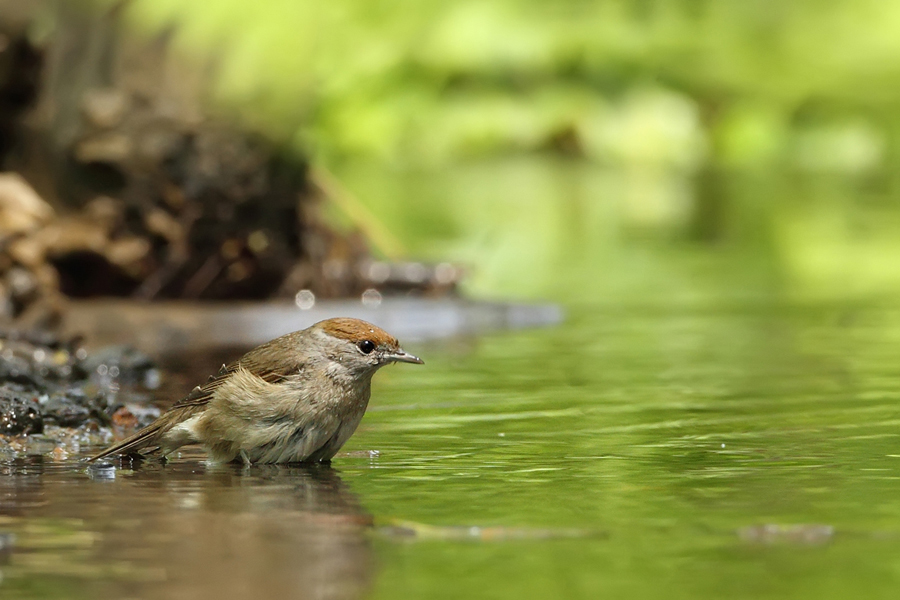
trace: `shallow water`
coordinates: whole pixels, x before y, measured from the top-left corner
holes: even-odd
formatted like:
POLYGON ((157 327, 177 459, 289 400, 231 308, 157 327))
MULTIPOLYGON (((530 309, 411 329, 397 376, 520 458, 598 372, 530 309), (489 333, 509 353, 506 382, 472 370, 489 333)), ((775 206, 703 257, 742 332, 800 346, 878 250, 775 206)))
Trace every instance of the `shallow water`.
MULTIPOLYGON (((611 304, 571 305, 567 322, 560 327, 409 346, 428 364, 387 368, 376 377, 372 405, 360 429, 329 468, 207 466, 199 453, 187 453, 168 464, 88 471, 74 459, 24 458, 0 464, 0 531, 16 536, 8 552, 0 535, 1 598, 524 598, 759 598, 893 597, 900 578, 900 379, 897 370, 900 312, 890 303, 794 303, 756 298, 715 302, 669 301, 626 307, 611 304)), ((169 381, 167 393, 205 375, 221 357, 177 362, 188 367, 169 381)))

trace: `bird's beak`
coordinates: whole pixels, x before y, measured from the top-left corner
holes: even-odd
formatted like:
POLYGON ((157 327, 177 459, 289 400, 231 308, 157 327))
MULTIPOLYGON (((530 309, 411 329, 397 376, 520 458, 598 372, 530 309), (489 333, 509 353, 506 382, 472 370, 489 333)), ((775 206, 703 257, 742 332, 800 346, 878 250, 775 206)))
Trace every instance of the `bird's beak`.
POLYGON ((385 355, 385 359, 390 362, 401 362, 417 364, 424 364, 423 360, 400 349, 396 351, 385 355))

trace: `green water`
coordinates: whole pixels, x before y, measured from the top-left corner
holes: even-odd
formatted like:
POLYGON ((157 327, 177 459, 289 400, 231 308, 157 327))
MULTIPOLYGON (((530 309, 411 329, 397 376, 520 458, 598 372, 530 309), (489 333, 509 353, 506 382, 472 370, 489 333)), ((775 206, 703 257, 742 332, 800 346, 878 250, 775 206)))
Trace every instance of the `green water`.
POLYGON ((1 568, 3 598, 222 598, 226 597, 633 598, 798 598, 893 597, 900 575, 900 416, 896 353, 900 314, 893 306, 776 303, 756 300, 714 305, 658 303, 637 307, 575 306, 565 326, 412 348, 427 357, 426 368, 391 368, 378 375, 370 413, 331 469, 209 467, 192 454, 166 465, 118 471, 113 480, 92 479, 72 461, 21 459, 3 466, 0 529, 16 532, 19 545, 1 568))
POLYGON ((685 597, 847 597, 852 594, 893 596, 900 556, 900 465, 895 350, 896 311, 834 306, 786 306, 747 303, 721 307, 677 306, 575 311, 569 324, 559 330, 485 340, 453 369, 435 371, 438 407, 420 396, 414 377, 396 379, 416 399, 414 407, 372 413, 364 440, 379 448, 416 449, 400 464, 346 471, 347 481, 377 498, 366 505, 375 513, 446 525, 577 528, 604 532, 607 537, 495 543, 378 543, 383 569, 376 584, 376 597, 396 597, 399 589, 430 597, 685 597), (804 540, 788 534, 756 538, 748 528, 764 524, 833 526, 833 535, 804 540))

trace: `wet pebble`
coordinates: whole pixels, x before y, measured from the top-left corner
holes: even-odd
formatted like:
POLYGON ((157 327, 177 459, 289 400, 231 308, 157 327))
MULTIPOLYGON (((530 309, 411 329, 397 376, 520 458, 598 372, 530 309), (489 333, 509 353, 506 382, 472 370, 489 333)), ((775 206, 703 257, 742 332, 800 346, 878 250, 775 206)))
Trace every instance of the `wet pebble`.
POLYGON ((112 425, 117 428, 126 429, 136 429, 148 425, 160 416, 160 411, 157 407, 151 406, 145 406, 129 403, 118 407, 112 414, 112 425))
POLYGON ((47 396, 42 404, 42 410, 45 414, 47 422, 66 427, 79 427, 85 424, 89 419, 100 425, 109 425, 111 421, 109 414, 110 404, 104 394, 88 395, 82 387, 73 386, 59 390, 47 396))
POLYGON ((78 340, 62 340, 50 334, 39 332, 13 332, 0 330, 0 450, 5 454, 45 454, 53 460, 61 460, 71 452, 77 452, 80 445, 104 443, 108 441, 111 426, 126 429, 146 425, 159 415, 158 409, 121 400, 142 398, 139 387, 148 380, 155 386, 159 383, 158 371, 148 356, 124 346, 109 347, 90 354, 79 346, 78 340), (126 393, 120 393, 123 382, 127 387, 126 393))
POLYGON ((7 435, 16 435, 40 433, 44 426, 42 413, 38 404, 33 397, 20 392, 6 384, 0 386, 0 433, 7 435))

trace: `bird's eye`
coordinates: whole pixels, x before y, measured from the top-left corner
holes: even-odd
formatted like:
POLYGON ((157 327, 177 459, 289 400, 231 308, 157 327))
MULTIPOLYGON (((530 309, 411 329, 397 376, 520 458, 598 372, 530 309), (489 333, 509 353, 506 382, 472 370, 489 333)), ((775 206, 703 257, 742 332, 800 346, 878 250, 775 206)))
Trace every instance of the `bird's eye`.
POLYGON ((360 342, 359 341, 358 346, 359 350, 364 354, 371 354, 375 350, 376 346, 372 341, 368 340, 364 340, 360 342))

